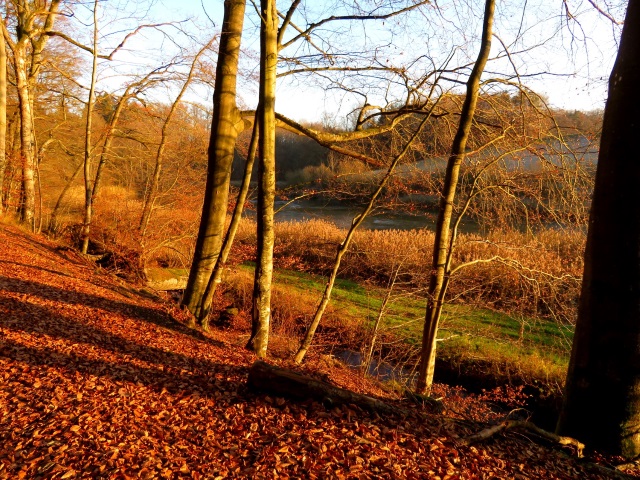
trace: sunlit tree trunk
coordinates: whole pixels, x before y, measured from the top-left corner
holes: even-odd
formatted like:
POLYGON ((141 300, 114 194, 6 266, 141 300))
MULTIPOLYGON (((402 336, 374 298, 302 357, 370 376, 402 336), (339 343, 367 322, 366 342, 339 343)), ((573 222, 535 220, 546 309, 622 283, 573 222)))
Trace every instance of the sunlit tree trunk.
POLYGON ((20 219, 32 229, 34 228, 35 205, 35 134, 33 130, 33 116, 27 72, 26 51, 26 42, 17 45, 14 54, 14 58, 16 70, 16 84, 19 103, 20 121, 20 153, 22 165, 22 190, 20 210, 20 219))
POLYGON ((638 152, 640 93, 640 0, 630 0, 617 58, 609 80, 609 96, 606 104, 585 256, 584 276, 575 334, 558 432, 578 439, 595 448, 632 458, 640 456, 640 258, 638 253, 640 249, 640 156, 638 152))
POLYGON ((495 0, 487 0, 485 5, 480 52, 467 82, 465 98, 457 131, 455 135, 447 165, 435 230, 433 258, 428 294, 428 300, 423 333, 420 364, 416 387, 417 393, 425 393, 429 391, 433 381, 436 353, 436 342, 438 326, 442 310, 450 266, 450 228, 460 168, 463 160, 479 94, 480 79, 486 64, 490 52, 495 4, 495 0))
POLYGON ((7 54, 4 36, 0 30, 0 213, 4 212, 4 177, 6 166, 6 144, 7 122, 7 54))
POLYGON ((21 220, 35 230, 36 184, 35 180, 36 164, 36 151, 34 125, 34 92, 37 81, 42 60, 42 54, 48 39, 47 33, 51 32, 62 0, 56 0, 37 2, 31 2, 24 0, 15 1, 17 26, 15 39, 12 40, 3 21, 1 26, 5 40, 12 52, 16 77, 16 86, 19 104, 20 120, 20 152, 22 163, 22 190, 20 210, 21 220))
POLYGON ((215 292, 222 279, 223 270, 229 255, 241 220, 244 207, 248 194, 258 143, 258 122, 254 122, 254 126, 247 157, 244 174, 242 182, 232 216, 229 227, 225 236, 223 244, 214 269, 210 278, 202 300, 202 305, 200 310, 198 319, 201 327, 205 330, 209 329, 208 315, 210 310, 215 292))
POLYGON ((216 73, 211 138, 208 152, 209 162, 203 210, 192 264, 182 303, 197 319, 208 280, 214 267, 222 245, 228 203, 231 169, 237 135, 243 128, 243 123, 236 105, 236 90, 238 63, 245 8, 245 0, 226 0, 224 5, 225 11, 220 42, 216 73))
POLYGON ((85 255, 88 251, 91 223, 93 214, 94 191, 95 187, 92 176, 92 136, 93 114, 95 99, 95 88, 97 80, 98 38, 97 9, 99 0, 95 0, 93 10, 93 42, 92 71, 86 112, 84 160, 84 166, 83 170, 84 174, 85 198, 84 215, 81 237, 82 242, 81 251, 85 255))
POLYGON ((259 182, 257 222, 257 257, 254 281, 252 323, 251 336, 247 344, 247 348, 254 351, 259 358, 264 358, 267 351, 271 313, 271 287, 273 270, 274 226, 274 206, 276 182, 275 173, 275 135, 276 121, 275 114, 276 72, 278 52, 278 17, 275 0, 261 0, 261 17, 260 88, 259 110, 257 120, 259 124, 259 182))

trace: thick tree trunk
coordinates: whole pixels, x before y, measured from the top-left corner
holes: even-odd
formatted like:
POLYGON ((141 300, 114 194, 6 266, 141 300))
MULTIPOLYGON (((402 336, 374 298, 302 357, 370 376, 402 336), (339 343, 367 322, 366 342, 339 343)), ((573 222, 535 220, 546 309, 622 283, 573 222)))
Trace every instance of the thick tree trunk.
POLYGON ((261 17, 260 92, 258 120, 259 128, 259 149, 260 155, 257 233, 257 258, 254 283, 253 299, 252 331, 247 347, 260 358, 266 357, 269 334, 271 313, 271 287, 273 270, 274 226, 274 206, 276 182, 275 173, 275 136, 276 120, 275 116, 276 74, 278 51, 278 16, 274 0, 261 0, 261 17))
POLYGON ((245 8, 245 0, 225 0, 225 10, 216 73, 211 138, 208 152, 209 162, 203 210, 192 264, 182 303, 195 317, 199 317, 199 312, 207 283, 221 250, 227 210, 231 170, 237 136, 243 127, 239 112, 236 105, 236 90, 238 63, 245 8))
POLYGON ((14 58, 16 70, 16 79, 20 116, 20 153, 22 164, 22 191, 20 209, 20 219, 32 229, 34 228, 35 206, 35 133, 33 129, 33 114, 27 74, 26 49, 26 43, 21 43, 16 46, 14 53, 14 58))
POLYGON ((417 393, 429 393, 432 384, 435 364, 437 332, 443 305, 450 265, 450 253, 452 246, 450 240, 450 228, 460 168, 463 160, 479 94, 480 78, 485 67, 490 52, 495 4, 495 0, 486 0, 481 44, 479 54, 467 83, 466 95, 461 114, 459 126, 453 141, 451 152, 447 165, 435 232, 433 259, 428 294, 428 300, 423 333, 420 364, 416 386, 417 393))
POLYGON ((16 29, 17 35, 15 42, 11 40, 4 23, 1 28, 6 41, 13 53, 20 117, 20 135, 21 145, 20 152, 22 164, 22 191, 19 211, 21 220, 35 230, 35 214, 36 192, 35 178, 36 170, 36 141, 34 127, 34 99, 33 95, 38 78, 42 59, 42 54, 48 39, 47 33, 52 30, 59 8, 61 0, 53 0, 49 2, 28 2, 24 0, 16 1, 17 23, 16 29), (39 16, 45 17, 44 23, 36 29, 36 23, 32 20, 39 16))
POLYGON ((207 332, 209 328, 208 316, 216 289, 221 282, 223 271, 232 247, 241 220, 245 202, 247 198, 257 150, 258 140, 258 122, 254 122, 254 126, 252 135, 249 146, 243 179, 231 219, 230 224, 224 239, 220 254, 217 259, 215 267, 209 280, 203 297, 198 319, 202 328, 207 332))
POLYGON ((640 0, 630 0, 617 59, 609 81, 609 96, 606 105, 585 257, 584 276, 576 329, 566 385, 564 401, 558 428, 558 433, 575 437, 590 446, 629 457, 640 456, 640 260, 638 254, 640 242, 640 158, 637 141, 640 136, 639 112, 640 104, 640 0))

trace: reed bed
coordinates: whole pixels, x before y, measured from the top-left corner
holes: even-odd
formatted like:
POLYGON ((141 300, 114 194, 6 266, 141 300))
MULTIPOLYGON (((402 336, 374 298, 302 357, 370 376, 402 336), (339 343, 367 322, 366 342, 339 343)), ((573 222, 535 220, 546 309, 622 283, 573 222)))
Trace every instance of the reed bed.
MULTIPOLYGON (((484 236, 473 234, 461 234, 457 239, 452 265, 456 271, 452 276, 448 291, 450 301, 496 309, 501 311, 556 319, 562 323, 574 323, 581 281, 585 236, 582 231, 549 229, 534 233, 510 232, 492 232, 484 236)), ((396 278, 396 288, 425 292, 428 285, 434 238, 434 232, 426 230, 359 230, 356 234, 348 253, 343 259, 339 276, 387 287, 391 278, 396 278)), ((284 222, 276 224, 275 256, 277 261, 304 271, 327 274, 331 269, 337 248, 347 232, 323 220, 310 220, 305 222, 284 222)), ((255 244, 255 224, 246 219, 239 229, 238 240, 245 245, 255 244)))

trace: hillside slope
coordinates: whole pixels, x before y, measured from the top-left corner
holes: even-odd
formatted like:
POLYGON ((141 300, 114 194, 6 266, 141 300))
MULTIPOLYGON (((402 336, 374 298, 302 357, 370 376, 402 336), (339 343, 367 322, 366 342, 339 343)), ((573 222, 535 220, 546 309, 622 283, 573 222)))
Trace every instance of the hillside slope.
POLYGON ((608 478, 606 472, 590 464, 577 461, 564 453, 540 446, 518 434, 506 434, 476 447, 463 446, 458 439, 480 429, 485 425, 419 412, 404 418, 383 418, 350 408, 328 410, 316 401, 300 403, 251 393, 245 387, 247 371, 254 357, 234 344, 228 334, 204 335, 181 325, 175 305, 147 298, 134 288, 98 269, 78 254, 39 237, 31 236, 16 228, 0 225, 0 478, 194 478, 608 478))

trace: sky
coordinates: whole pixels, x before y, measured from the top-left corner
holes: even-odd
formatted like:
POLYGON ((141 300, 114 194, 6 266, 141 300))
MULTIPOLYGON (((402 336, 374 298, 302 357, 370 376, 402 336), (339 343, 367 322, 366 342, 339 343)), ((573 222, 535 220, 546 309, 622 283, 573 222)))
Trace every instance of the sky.
MULTIPOLYGON (((575 0, 560 1, 528 0, 524 13, 517 2, 499 2, 495 26, 496 36, 493 40, 492 57, 502 57, 489 63, 484 78, 491 78, 494 72, 512 74, 517 70, 526 84, 545 96, 552 106, 572 110, 590 110, 604 108, 607 81, 616 53, 616 39, 620 29, 593 9, 589 1, 575 0), (572 19, 568 21, 563 5, 569 7, 572 19), (504 54, 503 44, 509 46, 511 59, 504 54)), ((435 65, 441 65, 450 56, 450 65, 470 63, 477 55, 482 9, 482 2, 472 1, 468 4, 453 0, 439 0, 437 13, 433 6, 423 8, 411 24, 401 24, 402 20, 348 24, 344 23, 323 33, 333 42, 329 47, 339 57, 347 52, 375 50, 379 64, 407 67, 407 73, 417 77, 435 65)), ((335 85, 326 81, 291 76, 279 79, 276 104, 277 111, 298 120, 319 121, 324 117, 341 118, 364 101, 364 95, 336 90, 335 85)), ((148 12, 140 9, 141 2, 133 2, 138 10, 137 15, 155 21, 177 21, 191 18, 195 21, 182 23, 186 33, 201 41, 220 30, 223 13, 223 0, 158 0, 148 12)), ((121 55, 121 72, 138 68, 142 70, 180 44, 190 41, 189 37, 175 30, 167 36, 159 37, 148 31, 131 43, 131 50, 121 55)), ((378 105, 403 99, 407 91, 397 77, 385 82, 378 77, 361 75, 344 79, 345 86, 366 94, 366 101, 378 105)), ((243 42, 244 54, 242 64, 245 72, 257 74, 257 53, 259 45, 256 16, 249 2, 243 42)), ((330 0, 306 1, 308 19, 341 13, 331 7, 330 0)), ((244 107, 255 107, 257 88, 253 81, 239 83, 239 98, 244 107)), ((299 46, 282 51, 284 56, 309 55, 317 52, 299 46)), ((115 32, 111 39, 121 38, 126 25, 116 22, 109 26, 115 32)), ((212 93, 210 89, 191 93, 201 101, 212 93)), ((455 82, 467 77, 454 75, 454 80, 448 88, 459 89, 455 82)), ((302 26, 309 20, 300 16, 294 19, 302 26)), ((382 0, 363 0, 364 4, 380 4, 382 0)), ((622 19, 622 12, 614 11, 616 19, 622 19)), ((290 2, 278 2, 286 8, 290 2)))

